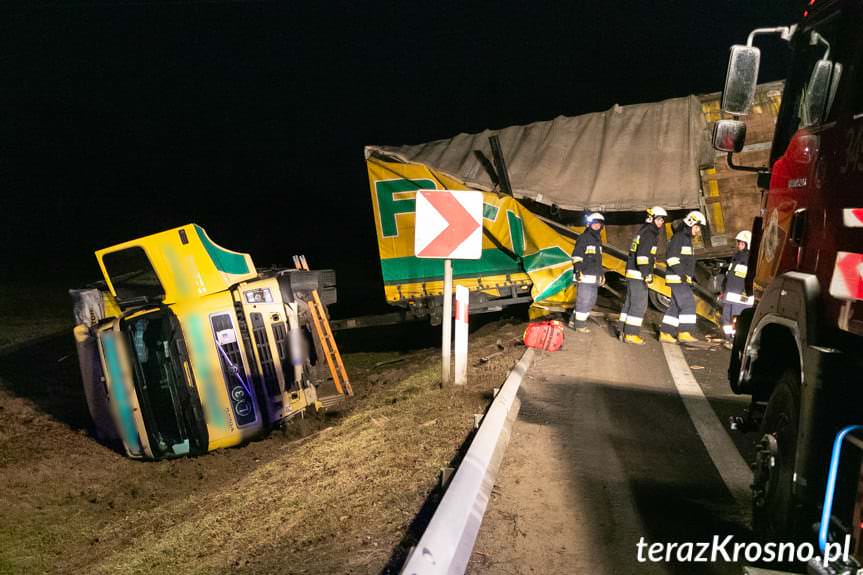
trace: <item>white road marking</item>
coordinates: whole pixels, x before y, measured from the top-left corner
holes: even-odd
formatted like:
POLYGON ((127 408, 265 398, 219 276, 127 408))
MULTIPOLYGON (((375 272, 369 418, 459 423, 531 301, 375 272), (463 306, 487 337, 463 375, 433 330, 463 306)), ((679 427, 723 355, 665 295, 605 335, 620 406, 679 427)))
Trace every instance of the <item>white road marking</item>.
POLYGON ((751 469, 740 454, 710 405, 701 388, 693 376, 680 347, 674 344, 662 344, 667 363, 677 390, 701 439, 721 477, 731 493, 740 504, 747 505, 750 501, 750 485, 752 481, 751 469))

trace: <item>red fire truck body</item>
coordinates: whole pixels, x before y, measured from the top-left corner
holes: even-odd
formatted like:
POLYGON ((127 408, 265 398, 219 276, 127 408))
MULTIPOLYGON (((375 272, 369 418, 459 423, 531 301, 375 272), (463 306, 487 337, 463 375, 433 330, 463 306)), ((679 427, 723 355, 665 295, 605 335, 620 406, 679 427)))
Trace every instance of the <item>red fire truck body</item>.
MULTIPOLYGON (((746 46, 733 46, 722 109, 735 117, 746 114, 748 83, 757 81, 758 51, 752 40, 760 34, 777 33, 790 42, 793 57, 774 134, 769 168, 761 169, 760 183, 764 188, 760 218, 755 221, 747 285, 756 298, 756 306, 739 316, 728 379, 735 392, 752 394, 752 402, 743 423, 759 429, 759 449, 754 468, 753 507, 755 529, 768 539, 812 536, 825 490, 833 439, 844 426, 863 422, 863 158, 863 4, 860 0, 812 1, 796 27, 754 30, 746 46)), ((716 123, 713 146, 728 153, 729 166, 734 167, 732 153, 742 148, 745 131, 741 121, 725 119, 716 123)), ((853 523, 858 515, 853 492, 832 519, 837 529, 858 535, 853 523)), ((860 470, 859 456, 851 478, 855 492, 860 470)))

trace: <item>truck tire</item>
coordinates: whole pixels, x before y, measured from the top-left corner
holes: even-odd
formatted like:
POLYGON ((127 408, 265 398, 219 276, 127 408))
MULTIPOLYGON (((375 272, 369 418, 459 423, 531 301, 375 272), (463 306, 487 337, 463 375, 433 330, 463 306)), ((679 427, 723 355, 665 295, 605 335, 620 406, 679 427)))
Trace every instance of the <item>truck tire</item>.
POLYGON ((755 533, 762 541, 794 541, 800 534, 798 524, 798 502, 793 490, 792 480, 795 466, 798 425, 800 376, 795 369, 789 368, 780 377, 770 397, 762 422, 760 431, 762 436, 756 457, 753 480, 753 525, 755 533))
POLYGON ((752 394, 751 383, 742 384, 739 379, 743 356, 744 348, 745 347, 751 322, 754 315, 754 310, 751 308, 745 310, 738 316, 736 324, 736 330, 731 351, 728 370, 728 380, 733 393, 738 394, 752 394))
POLYGON ((661 313, 665 313, 670 306, 672 301, 670 297, 659 293, 653 290, 648 291, 649 300, 651 304, 655 309, 661 313))

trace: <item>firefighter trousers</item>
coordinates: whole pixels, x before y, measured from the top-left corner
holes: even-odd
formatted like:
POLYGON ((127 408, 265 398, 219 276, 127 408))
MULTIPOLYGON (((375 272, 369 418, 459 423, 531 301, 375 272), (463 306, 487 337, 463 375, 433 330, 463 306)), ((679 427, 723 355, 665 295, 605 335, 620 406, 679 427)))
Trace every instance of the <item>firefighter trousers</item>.
POLYGON ((624 334, 629 335, 635 335, 639 334, 648 303, 648 288, 643 279, 627 278, 627 291, 623 307, 620 314, 621 327, 624 334))
POLYGON ((741 314, 746 309, 752 307, 751 305, 725 301, 723 304, 721 319, 723 334, 728 341, 732 340, 735 332, 733 324, 733 318, 741 314))
POLYGON ((598 293, 598 284, 594 283, 579 283, 577 286, 576 303, 572 319, 576 328, 586 327, 589 316, 596 302, 598 293))
POLYGON ((692 288, 689 284, 682 283, 680 284, 670 284, 672 295, 672 301, 662 320, 661 329, 662 332, 670 335, 675 336, 680 332, 687 332, 694 334, 696 327, 696 306, 692 288))

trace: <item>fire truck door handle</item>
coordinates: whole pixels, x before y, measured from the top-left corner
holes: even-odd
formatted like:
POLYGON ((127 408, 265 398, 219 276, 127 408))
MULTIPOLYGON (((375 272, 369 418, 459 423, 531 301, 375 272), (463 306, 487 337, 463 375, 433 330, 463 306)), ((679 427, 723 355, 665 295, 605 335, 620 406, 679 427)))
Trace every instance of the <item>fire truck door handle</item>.
POLYGON ((791 222, 789 239, 795 246, 800 247, 802 244, 806 226, 806 219, 807 208, 801 208, 795 211, 791 222))

